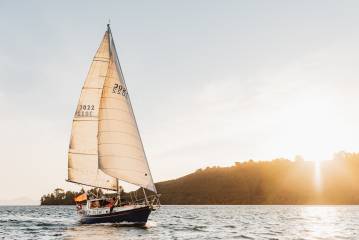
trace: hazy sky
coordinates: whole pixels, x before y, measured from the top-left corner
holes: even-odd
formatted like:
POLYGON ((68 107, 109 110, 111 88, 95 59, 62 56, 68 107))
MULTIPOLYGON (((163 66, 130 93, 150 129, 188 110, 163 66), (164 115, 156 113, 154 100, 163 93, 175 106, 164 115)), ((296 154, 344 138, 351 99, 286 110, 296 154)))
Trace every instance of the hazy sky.
POLYGON ((87 74, 91 60, 100 42, 110 17, 114 37, 154 179, 158 181, 176 178, 202 167, 217 165, 224 166, 249 159, 268 160, 278 157, 292 158, 298 153, 308 160, 326 160, 340 150, 359 151, 359 93, 359 1, 353 1, 126 1, 0 1, 0 148, 1 152, 0 183, 0 199, 14 198, 25 196, 35 199, 59 186, 79 190, 79 186, 63 182, 67 176, 67 154, 72 121, 82 85, 87 74))

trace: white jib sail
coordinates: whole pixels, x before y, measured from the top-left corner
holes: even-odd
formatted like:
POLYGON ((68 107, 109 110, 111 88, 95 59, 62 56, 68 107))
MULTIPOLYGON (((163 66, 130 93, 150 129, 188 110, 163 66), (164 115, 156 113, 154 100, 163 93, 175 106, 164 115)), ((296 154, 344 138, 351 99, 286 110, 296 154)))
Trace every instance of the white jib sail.
POLYGON ((127 89, 117 57, 117 54, 113 42, 111 32, 110 35, 110 62, 106 80, 105 81, 100 103, 98 140, 99 148, 99 167, 107 174, 119 179, 145 188, 155 192, 156 191, 146 157, 138 129, 129 98, 127 89))
POLYGON ((104 82, 107 72, 110 60, 109 47, 109 35, 107 31, 97 51, 92 63, 87 77, 84 84, 73 121, 71 137, 68 156, 68 180, 74 182, 86 185, 115 190, 117 189, 117 179, 107 175, 98 169, 98 141, 97 137, 98 131, 98 123, 99 105, 104 82))

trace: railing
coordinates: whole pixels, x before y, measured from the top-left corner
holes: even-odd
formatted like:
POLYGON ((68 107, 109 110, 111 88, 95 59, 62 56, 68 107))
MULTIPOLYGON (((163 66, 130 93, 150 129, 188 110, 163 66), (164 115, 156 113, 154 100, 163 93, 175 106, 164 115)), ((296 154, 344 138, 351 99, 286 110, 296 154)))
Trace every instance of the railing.
POLYGON ((120 201, 117 206, 136 205, 134 206, 140 205, 151 206, 149 207, 153 210, 160 208, 160 198, 159 200, 160 195, 150 195, 145 198, 141 198, 139 199, 130 197, 132 198, 130 199, 120 199, 120 201))
MULTIPOLYGON (((160 208, 160 194, 156 195, 150 195, 143 198, 136 199, 138 198, 135 194, 133 197, 129 194, 130 198, 118 198, 114 204, 108 209, 106 211, 112 212, 112 209, 117 207, 132 206, 136 207, 145 206, 149 206, 152 211, 154 211, 160 208)), ((105 208, 105 204, 98 207, 91 208, 87 208, 87 207, 83 209, 83 205, 77 205, 77 212, 80 214, 88 213, 89 214, 93 214, 94 213, 99 214, 100 210, 102 214, 105 213, 103 209, 105 208)), ((104 200, 105 199, 93 199, 99 201, 104 200)))

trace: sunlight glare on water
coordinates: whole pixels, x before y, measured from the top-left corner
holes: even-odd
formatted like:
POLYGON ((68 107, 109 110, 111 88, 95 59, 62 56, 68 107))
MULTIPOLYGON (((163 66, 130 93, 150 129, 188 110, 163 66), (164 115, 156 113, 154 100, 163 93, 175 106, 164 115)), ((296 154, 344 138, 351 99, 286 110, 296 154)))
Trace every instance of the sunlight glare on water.
MULTIPOLYGON (((337 213, 337 208, 333 207, 323 206, 311 206, 302 209, 302 216, 306 218, 307 220, 304 226, 304 229, 308 229, 312 232, 312 236, 316 238, 322 238, 327 239, 334 236, 339 237, 340 235, 336 236, 336 232, 338 228, 333 225, 338 224, 340 225, 337 213)), ((340 226, 343 227, 345 226, 340 226)))

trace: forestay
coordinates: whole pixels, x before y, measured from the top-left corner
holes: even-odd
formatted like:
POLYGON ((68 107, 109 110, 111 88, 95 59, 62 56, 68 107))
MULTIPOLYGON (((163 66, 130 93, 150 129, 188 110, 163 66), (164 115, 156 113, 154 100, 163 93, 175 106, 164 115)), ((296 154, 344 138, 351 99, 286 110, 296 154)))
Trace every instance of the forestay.
POLYGON ((107 175, 98 169, 98 141, 97 137, 98 131, 99 107, 100 99, 109 64, 110 55, 109 52, 109 34, 107 31, 97 51, 92 63, 87 77, 84 84, 73 121, 71 137, 68 156, 68 180, 74 182, 107 189, 116 190, 117 188, 117 179, 107 175))
POLYGON ((140 136, 135 118, 133 112, 128 92, 122 73, 110 29, 108 28, 110 49, 110 60, 101 98, 100 102, 99 119, 98 139, 99 161, 99 168, 109 175, 124 181, 143 187, 152 191, 156 192, 140 136))

